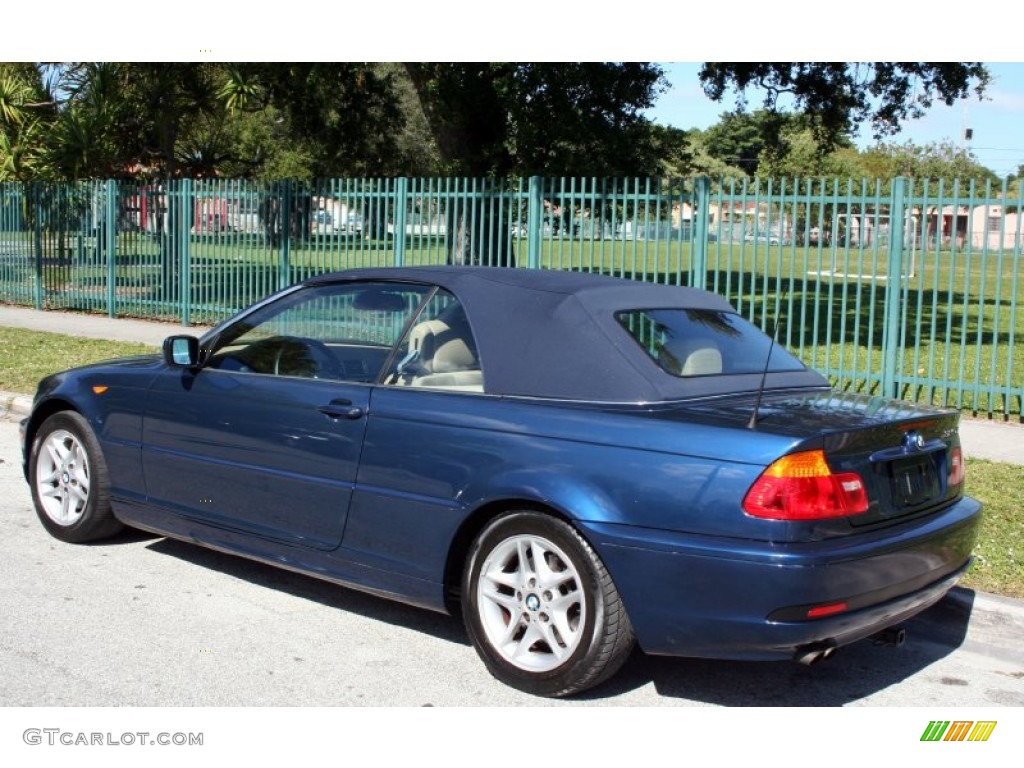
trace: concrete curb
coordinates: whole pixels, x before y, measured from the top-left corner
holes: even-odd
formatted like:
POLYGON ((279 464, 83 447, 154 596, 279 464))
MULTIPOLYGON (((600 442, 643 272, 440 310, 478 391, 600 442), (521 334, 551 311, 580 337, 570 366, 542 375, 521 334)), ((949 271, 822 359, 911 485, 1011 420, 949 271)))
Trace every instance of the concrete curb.
POLYGON ((33 400, 32 396, 19 393, 0 391, 0 416, 8 416, 8 415, 20 417, 28 416, 31 410, 33 400))
POLYGON ((1016 617, 1018 621, 1024 624, 1024 600, 979 591, 964 587, 957 586, 950 591, 946 598, 965 608, 990 613, 1010 614, 1016 617))

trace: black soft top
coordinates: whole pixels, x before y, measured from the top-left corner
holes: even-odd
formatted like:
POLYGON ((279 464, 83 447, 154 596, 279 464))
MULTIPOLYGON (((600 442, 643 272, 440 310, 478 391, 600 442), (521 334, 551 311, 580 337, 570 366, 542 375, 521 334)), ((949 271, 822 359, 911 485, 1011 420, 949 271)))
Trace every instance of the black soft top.
MULTIPOLYGON (((578 272, 480 267, 432 266, 358 269, 317 276, 306 281, 307 285, 362 280, 422 283, 440 286, 455 295, 464 307, 475 338, 487 394, 626 403, 670 401, 757 390, 762 376, 749 374, 702 376, 683 378, 668 374, 634 341, 616 319, 617 312, 673 308, 714 310, 735 313, 730 304, 717 294, 690 288, 655 284, 578 272)), ((766 388, 821 387, 829 383, 812 370, 768 374, 766 388)))

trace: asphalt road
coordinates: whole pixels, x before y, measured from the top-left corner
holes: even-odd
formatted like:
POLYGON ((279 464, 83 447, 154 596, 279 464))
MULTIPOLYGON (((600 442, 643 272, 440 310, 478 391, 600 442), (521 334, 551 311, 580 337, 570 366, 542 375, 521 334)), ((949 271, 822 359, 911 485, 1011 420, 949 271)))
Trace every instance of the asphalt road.
POLYGON ((0 601, 0 706, 390 706, 716 706, 1024 706, 1024 612, 1020 604, 962 590, 906 625, 909 640, 901 649, 877 647, 866 641, 841 650, 831 659, 810 669, 790 663, 742 663, 648 657, 637 652, 613 681, 569 703, 539 700, 498 684, 485 671, 456 619, 404 606, 196 546, 135 532, 102 545, 67 545, 49 537, 38 522, 21 472, 16 423, 0 420, 0 601))

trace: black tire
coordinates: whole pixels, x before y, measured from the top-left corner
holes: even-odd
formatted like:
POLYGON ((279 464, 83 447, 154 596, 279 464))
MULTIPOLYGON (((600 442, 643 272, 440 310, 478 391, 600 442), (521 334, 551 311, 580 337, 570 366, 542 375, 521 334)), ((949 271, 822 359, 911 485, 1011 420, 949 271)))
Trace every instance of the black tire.
POLYGON ((41 425, 34 438, 29 460, 29 481, 36 511, 44 527, 55 538, 71 543, 80 543, 110 537, 120 532, 124 525, 113 516, 110 504, 109 475, 103 454, 92 430, 82 416, 72 411, 63 411, 49 417, 41 425))
POLYGON ((480 533, 470 549, 463 576, 462 602, 465 625, 475 648, 493 676, 509 686, 539 696, 558 697, 571 695, 598 685, 616 672, 629 656, 634 644, 633 630, 614 583, 597 554, 573 527, 552 516, 532 511, 516 511, 495 519, 480 533))

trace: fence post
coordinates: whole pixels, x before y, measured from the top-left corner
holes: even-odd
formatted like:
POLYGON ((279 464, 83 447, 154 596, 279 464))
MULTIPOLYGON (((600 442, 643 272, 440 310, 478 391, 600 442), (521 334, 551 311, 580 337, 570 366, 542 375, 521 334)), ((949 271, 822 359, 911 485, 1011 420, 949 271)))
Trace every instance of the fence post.
POLYGON ((39 310, 43 309, 44 284, 43 275, 43 258, 42 235, 40 182, 34 182, 32 186, 33 193, 32 200, 33 219, 34 223, 33 232, 33 252, 35 272, 35 309, 39 310))
POLYGON ((192 224, 195 220, 195 203, 193 197, 193 184, 192 179, 182 179, 180 187, 180 201, 179 230, 178 234, 180 243, 180 293, 182 326, 190 326, 191 290, 190 240, 192 224))
POLYGON ((408 178, 399 176, 396 180, 394 196, 394 263, 396 267, 404 266, 406 243, 406 233, 408 190, 408 178))
POLYGON ((543 220, 543 179, 539 176, 531 176, 529 180, 528 197, 527 231, 528 267, 532 269, 539 269, 541 265, 541 251, 543 220))
POLYGON ((899 355, 902 283, 902 270, 904 239, 904 226, 906 214, 906 178, 898 177, 893 180, 890 213, 889 255, 884 300, 882 353, 882 394, 887 397, 898 397, 897 384, 897 375, 899 364, 899 355))
POLYGON ((116 284, 117 210, 117 182, 109 178, 105 183, 105 201, 103 234, 104 238, 104 249, 106 253, 107 293, 107 311, 108 317, 116 317, 116 284))
POLYGON ((703 290, 706 289, 708 256, 708 229, 710 196, 710 179, 706 177, 696 177, 694 181, 694 195, 690 274, 690 286, 703 290))
POLYGON ((290 179, 285 179, 280 187, 281 205, 280 227, 281 237, 281 244, 279 254, 280 261, 278 271, 278 289, 284 289, 291 283, 290 268, 290 242, 292 223, 292 184, 290 179))

